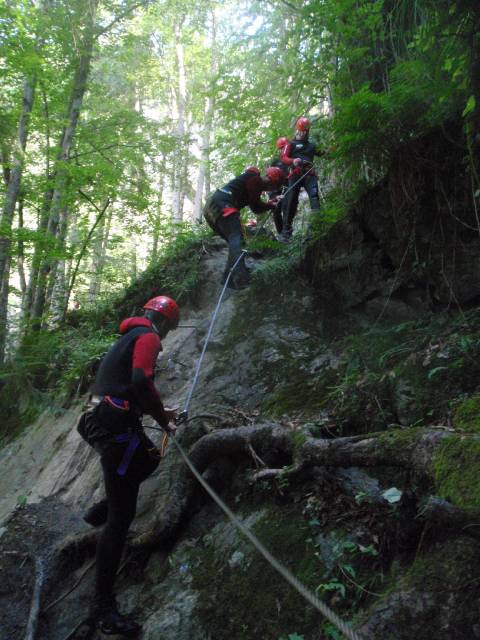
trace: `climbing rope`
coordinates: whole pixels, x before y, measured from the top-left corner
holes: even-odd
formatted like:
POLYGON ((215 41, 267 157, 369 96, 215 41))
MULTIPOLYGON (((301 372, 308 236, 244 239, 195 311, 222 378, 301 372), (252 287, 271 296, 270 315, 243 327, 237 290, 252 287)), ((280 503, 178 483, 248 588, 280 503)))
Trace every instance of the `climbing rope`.
POLYGON ((323 602, 288 570, 281 562, 276 559, 252 532, 249 528, 244 525, 235 515, 205 480, 197 470, 182 447, 177 438, 173 437, 172 440, 180 453, 184 461, 195 477, 211 497, 226 514, 236 527, 246 536, 259 552, 277 572, 289 582, 291 586, 340 631, 350 640, 362 640, 361 636, 355 631, 327 605, 323 602))
POLYGON ((280 198, 283 199, 297 184, 315 168, 313 164, 312 165, 306 172, 302 174, 298 180, 289 187, 286 190, 283 194, 281 194, 280 198))
POLYGON ((188 420, 188 413, 194 390, 197 384, 200 371, 208 344, 210 339, 217 316, 227 287, 234 270, 241 260, 245 258, 247 251, 243 250, 229 271, 222 289, 213 314, 202 351, 197 364, 192 384, 188 394, 184 409, 178 416, 175 424, 180 425, 188 420))
MULTIPOLYGON (((297 180, 281 194, 278 196, 279 200, 283 200, 288 193, 307 175, 315 168, 313 164, 306 172, 302 174, 298 180, 297 180)), ((255 240, 259 232, 263 229, 270 219, 270 216, 266 216, 262 223, 258 226, 253 236, 252 240, 255 240)))
MULTIPOLYGON (((184 461, 194 476, 211 497, 226 514, 236 527, 246 536, 259 552, 270 564, 293 587, 317 610, 350 640, 362 640, 360 636, 343 620, 290 572, 282 563, 278 561, 258 539, 235 515, 199 473, 175 436, 172 440, 184 461)), ((245 257, 247 250, 243 251, 229 271, 214 311, 203 347, 196 368, 192 384, 183 410, 176 420, 177 426, 189 421, 188 413, 194 390, 197 384, 200 371, 205 354, 222 301, 231 276, 238 263, 245 257)), ((149 427, 155 430, 160 430, 154 427, 149 427)))

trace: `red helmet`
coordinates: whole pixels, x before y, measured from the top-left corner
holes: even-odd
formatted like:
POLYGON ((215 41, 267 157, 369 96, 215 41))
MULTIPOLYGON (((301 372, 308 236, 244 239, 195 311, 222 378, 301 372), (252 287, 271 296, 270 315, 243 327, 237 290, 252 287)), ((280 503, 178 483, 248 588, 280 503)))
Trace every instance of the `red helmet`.
POLYGON ((310 121, 307 117, 302 117, 297 120, 295 127, 297 131, 308 131, 310 127, 310 121))
POLYGON ((288 143, 288 139, 285 137, 279 137, 276 142, 276 145, 277 149, 283 149, 288 143))
POLYGON ((172 328, 177 328, 180 317, 180 311, 178 305, 172 298, 165 296, 158 296, 151 299, 142 307, 147 310, 152 310, 160 314, 169 320, 169 322, 172 328))
POLYGON ((256 173, 254 174, 260 175, 261 173, 259 169, 257 167, 253 166, 250 166, 245 169, 245 172, 256 173))
POLYGON ((268 167, 265 172, 266 177, 273 183, 275 184, 279 184, 283 181, 284 177, 284 173, 282 171, 279 167, 268 167))

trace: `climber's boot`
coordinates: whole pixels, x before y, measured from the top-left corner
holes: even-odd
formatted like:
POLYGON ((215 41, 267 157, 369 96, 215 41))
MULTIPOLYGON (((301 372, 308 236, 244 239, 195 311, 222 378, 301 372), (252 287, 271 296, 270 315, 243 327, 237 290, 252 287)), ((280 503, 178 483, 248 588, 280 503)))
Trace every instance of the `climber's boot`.
POLYGON ((119 613, 115 606, 109 606, 97 610, 94 615, 97 628, 105 635, 121 635, 128 638, 136 638, 142 631, 142 626, 130 618, 119 613))
POLYGON ((107 500, 103 500, 89 508, 87 512, 84 514, 83 519, 86 523, 94 527, 98 527, 106 523, 108 515, 108 505, 107 500))

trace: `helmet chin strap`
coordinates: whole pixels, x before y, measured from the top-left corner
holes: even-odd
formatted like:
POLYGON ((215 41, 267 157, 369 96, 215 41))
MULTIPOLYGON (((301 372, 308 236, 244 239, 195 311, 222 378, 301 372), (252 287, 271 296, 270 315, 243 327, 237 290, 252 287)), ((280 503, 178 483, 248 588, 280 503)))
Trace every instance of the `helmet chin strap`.
POLYGON ((152 328, 161 338, 165 337, 170 329, 168 319, 162 316, 157 312, 153 312, 146 310, 145 317, 151 322, 152 328), (156 318, 157 315, 158 321, 156 318))

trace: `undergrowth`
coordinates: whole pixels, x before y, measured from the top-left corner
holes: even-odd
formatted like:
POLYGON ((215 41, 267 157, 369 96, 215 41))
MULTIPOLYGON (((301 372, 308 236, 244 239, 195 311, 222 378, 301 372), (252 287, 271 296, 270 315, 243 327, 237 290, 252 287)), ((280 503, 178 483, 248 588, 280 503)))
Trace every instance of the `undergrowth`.
POLYGON ((24 339, 13 360, 0 371, 0 411, 3 418, 0 430, 0 441, 13 436, 30 423, 47 407, 60 407, 68 405, 72 399, 87 390, 101 358, 118 335, 118 325, 123 318, 142 313, 142 306, 150 298, 157 295, 169 295, 182 304, 196 302, 202 275, 201 258, 203 235, 190 232, 179 236, 167 246, 157 262, 140 275, 138 279, 121 293, 113 296, 98 306, 86 307, 69 315, 64 325, 54 330, 31 333, 24 339))
POLYGON ((478 405, 471 399, 467 404, 465 400, 477 391, 480 372, 480 332, 478 328, 480 309, 475 309, 465 313, 445 313, 428 319, 374 327, 364 332, 353 334, 338 340, 336 344, 340 357, 340 366, 336 369, 333 382, 320 377, 316 382, 316 388, 323 393, 323 405, 348 432, 367 432, 373 428, 382 429, 392 423, 411 424, 454 424, 458 421, 461 428, 468 424, 475 431, 478 405))

